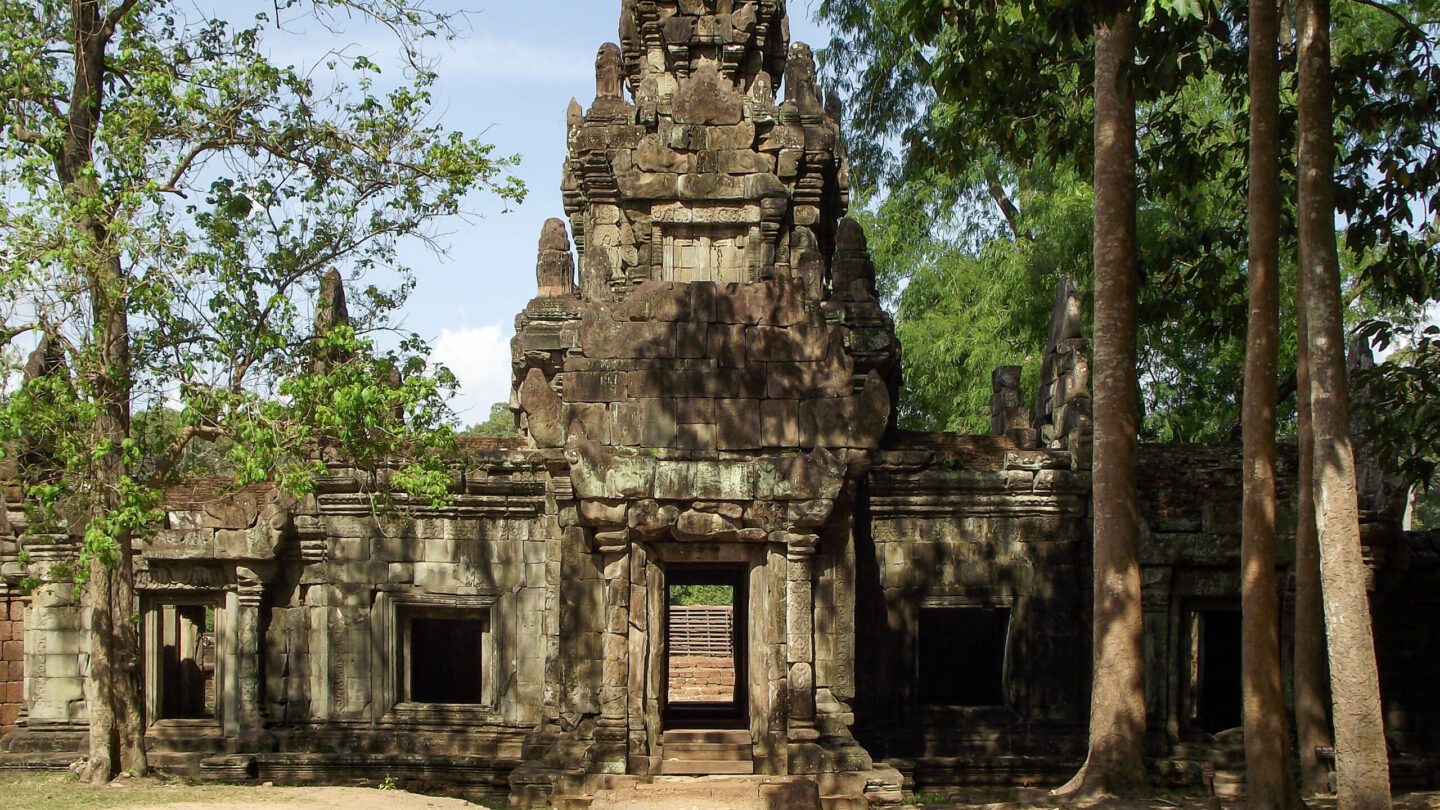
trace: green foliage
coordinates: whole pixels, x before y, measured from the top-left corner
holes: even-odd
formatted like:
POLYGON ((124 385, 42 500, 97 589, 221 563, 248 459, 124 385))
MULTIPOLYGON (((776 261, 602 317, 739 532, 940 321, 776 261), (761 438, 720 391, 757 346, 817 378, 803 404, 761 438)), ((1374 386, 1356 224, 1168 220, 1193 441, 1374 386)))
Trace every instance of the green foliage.
POLYGON ((669 603, 673 606, 692 606, 696 605, 713 606, 733 606, 734 594, 732 586, 714 585, 678 585, 669 587, 669 603))
POLYGON ((1412 516, 1414 529, 1418 531, 1425 531, 1440 530, 1440 488, 1432 488, 1425 491, 1415 502, 1412 516))
POLYGON ((33 533, 84 530, 83 557, 113 561, 118 543, 154 530, 161 490, 187 476, 230 474, 237 484, 272 480, 293 493, 307 492, 325 468, 321 451, 351 459, 387 486, 432 502, 446 496, 445 460, 454 443, 446 400, 456 380, 427 364, 428 347, 412 334, 375 343, 416 282, 398 258, 406 240, 430 244, 438 220, 466 212, 477 189, 514 203, 525 191, 490 145, 438 126, 420 43, 450 32, 450 19, 419 4, 378 0, 284 0, 274 14, 312 14, 320 23, 353 15, 369 17, 392 31, 412 70, 381 87, 378 66, 367 58, 335 55, 322 71, 276 63, 262 37, 273 21, 264 13, 245 25, 198 17, 193 6, 163 1, 73 3, 56 0, 0 0, 0 227, 6 236, 0 255, 0 315, 7 344, 46 334, 57 355, 48 375, 31 380, 0 402, 0 443, 16 449, 33 507, 33 533), (322 276, 333 266, 345 274, 351 324, 314 334, 315 298, 322 276), (94 84, 80 86, 73 53, 91 48, 105 54, 94 84), (93 31, 71 18, 91 10, 97 15, 93 31))
MULTIPOLYGON (((1358 409, 1354 415, 1381 458, 1398 459, 1400 472, 1407 483, 1433 489, 1437 483, 1436 472, 1440 464, 1440 326, 1431 324, 1405 335, 1408 345, 1394 352, 1387 362, 1359 372, 1355 384, 1364 390, 1368 407, 1358 409)), ((1375 338, 1383 345, 1388 345, 1398 337, 1394 327, 1376 330, 1375 338)))
MULTIPOLYGON (((1027 390, 1032 390, 1053 289, 1062 272, 1088 288, 1090 276, 1090 86, 1094 66, 1087 33, 1105 4, 974 3, 957 0, 823 0, 817 12, 837 33, 820 58, 827 80, 848 96, 849 150, 883 284, 894 305, 906 364, 900 416, 905 427, 980 431, 986 428, 992 367, 1022 363, 1027 390)), ((1137 62, 1129 77, 1139 103, 1140 370, 1147 439, 1207 442, 1237 438, 1248 297, 1246 262, 1247 105, 1245 20, 1242 6, 1151 2, 1141 20, 1137 62)), ((1376 328, 1410 322, 1440 278, 1433 219, 1440 196, 1433 194, 1439 108, 1432 101, 1440 64, 1434 57, 1436 0, 1419 0, 1383 10, 1345 3, 1336 12, 1338 115, 1341 137, 1340 194, 1353 322, 1374 317, 1376 328)), ((1280 356, 1281 426, 1294 418, 1294 211, 1284 215, 1282 333, 1280 356)), ((1282 90, 1282 126, 1294 130, 1293 57, 1287 55, 1282 90)), ((1285 166, 1285 183, 1293 184, 1293 166, 1285 166)))
POLYGON ((460 432, 459 436, 472 437, 492 437, 503 438, 514 437, 518 435, 515 417, 506 402, 492 403, 488 418, 483 422, 474 424, 460 432))

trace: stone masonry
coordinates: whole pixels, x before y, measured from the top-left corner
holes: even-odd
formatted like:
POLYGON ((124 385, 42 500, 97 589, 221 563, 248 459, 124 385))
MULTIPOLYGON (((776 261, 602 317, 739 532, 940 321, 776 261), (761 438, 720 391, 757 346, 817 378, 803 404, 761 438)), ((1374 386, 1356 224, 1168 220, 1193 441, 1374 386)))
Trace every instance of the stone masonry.
MULTIPOLYGON (((990 435, 916 434, 895 429, 901 357, 892 322, 880 306, 863 228, 847 216, 849 184, 838 102, 821 94, 810 49, 790 40, 783 0, 620 0, 619 42, 598 49, 594 100, 569 105, 563 217, 546 222, 537 249, 537 293, 516 318, 511 402, 519 437, 463 441, 447 502, 372 506, 387 471, 361 471, 327 446, 314 449, 328 470, 308 497, 205 479, 167 493, 164 523, 135 559, 147 733, 153 763, 207 779, 312 783, 383 779, 529 807, 597 807, 680 789, 660 774, 736 773, 717 789, 758 803, 783 794, 792 808, 898 806, 904 789, 1059 783, 1083 760, 1090 656, 1090 357, 1079 290, 1069 282, 1058 289, 1037 391, 1023 391, 1018 365, 995 370, 990 435), (666 645, 670 585, 724 584, 734 596, 726 686, 704 690, 700 707, 669 696, 696 685, 666 645)), ((1139 470, 1150 750, 1164 779, 1195 779, 1238 721, 1240 448, 1228 446, 1143 446, 1139 470)), ((18 467, 6 467, 0 547, 0 767, 64 767, 85 751, 88 616, 62 572, 77 539, 30 526, 18 467)), ((1437 647, 1420 618, 1435 612, 1436 538, 1399 532, 1378 498, 1367 535, 1388 726, 1412 784, 1434 779, 1440 707, 1426 689, 1437 647)), ((1292 603, 1292 456, 1282 454, 1281 580, 1292 603)), ((345 322, 344 289, 337 274, 323 284, 316 330, 345 322)), ((66 373, 56 354, 41 347, 26 374, 66 373)))

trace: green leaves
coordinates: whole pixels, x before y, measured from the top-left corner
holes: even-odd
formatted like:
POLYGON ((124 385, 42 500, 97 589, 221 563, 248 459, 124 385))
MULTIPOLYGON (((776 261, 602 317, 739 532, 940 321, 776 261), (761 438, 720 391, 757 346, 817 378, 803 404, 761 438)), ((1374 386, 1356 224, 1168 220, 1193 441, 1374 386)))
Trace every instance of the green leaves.
POLYGON ((193 8, 164 0, 143 0, 118 18, 115 30, 88 34, 71 22, 72 4, 58 0, 0 0, 0 230, 0 310, 7 336, 31 320, 64 347, 64 367, 30 381, 0 401, 0 441, 13 444, 35 508, 33 531, 82 535, 84 555, 112 561, 117 546, 154 528, 160 490, 188 476, 228 473, 238 484, 273 480, 292 492, 307 492, 329 459, 343 458, 375 474, 376 481, 431 501, 442 498, 454 443, 446 400, 455 383, 448 371, 428 369, 428 346, 390 326, 418 279, 399 259, 401 243, 415 239, 431 247, 439 220, 470 211, 478 192, 507 206, 524 198, 524 187, 490 145, 438 125, 420 43, 453 33, 454 17, 415 0, 285 0, 274 8, 289 23, 338 27, 363 20, 389 31, 411 70, 382 93, 370 80, 379 69, 368 57, 348 59, 349 79, 318 89, 306 68, 271 61, 265 14, 248 24, 194 17, 193 8), (343 270, 351 290, 350 325, 313 336, 314 300, 322 276, 334 266, 343 270), (74 87, 76 50, 104 50, 104 65, 87 90, 74 87))

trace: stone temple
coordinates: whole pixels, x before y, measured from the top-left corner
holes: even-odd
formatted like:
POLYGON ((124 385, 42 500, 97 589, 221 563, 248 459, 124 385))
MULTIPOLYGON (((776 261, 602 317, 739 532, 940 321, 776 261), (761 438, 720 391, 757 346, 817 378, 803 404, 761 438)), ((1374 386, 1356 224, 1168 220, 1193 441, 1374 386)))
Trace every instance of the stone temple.
MULTIPOLYGON (((995 371, 991 435, 914 434, 894 428, 901 355, 892 322, 880 306, 862 227, 846 216, 849 191, 838 104, 820 93, 809 47, 790 43, 784 0, 622 0, 618 44, 598 50, 594 102, 569 108, 563 219, 546 222, 537 257, 538 294, 517 317, 512 398, 520 439, 470 441, 448 505, 377 517, 370 506, 373 478, 335 459, 314 495, 296 501, 267 486, 236 490, 214 480, 169 493, 166 526, 137 556, 145 700, 153 762, 209 778, 290 783, 394 779, 532 806, 585 807, 598 794, 635 788, 666 774, 753 773, 774 807, 899 805, 903 791, 962 785, 1060 784, 1083 759, 1090 661, 1089 357, 1076 290, 1059 290, 1038 392, 1022 392, 1018 366, 995 371), (720 701, 670 701, 669 591, 680 584, 728 587, 733 692, 720 701)), ((1239 722, 1239 447, 1146 446, 1140 464, 1150 750, 1165 778, 1186 779, 1233 747, 1239 722)), ((21 593, 21 577, 44 574, 75 539, 29 537, 18 488, 8 488, 0 589, 0 766, 63 767, 85 746, 86 621, 69 582, 21 593)), ((1402 773, 1434 781, 1440 701, 1424 675, 1440 666, 1440 536, 1402 533, 1389 503, 1372 502, 1366 514, 1388 727, 1402 773)), ((1281 542, 1285 608, 1294 603, 1288 528, 1281 542)), ((1293 502, 1293 465, 1284 464, 1281 498, 1293 502)))

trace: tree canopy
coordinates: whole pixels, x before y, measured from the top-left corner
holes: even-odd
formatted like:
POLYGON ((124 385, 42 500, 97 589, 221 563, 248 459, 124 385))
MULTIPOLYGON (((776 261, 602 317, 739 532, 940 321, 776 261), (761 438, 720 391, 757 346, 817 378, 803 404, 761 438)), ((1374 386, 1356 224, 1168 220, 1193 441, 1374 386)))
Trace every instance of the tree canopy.
MULTIPOLYGON (((1028 380, 1037 372, 1050 292, 1064 273, 1089 287, 1089 44, 1083 36, 1085 9, 1075 3, 1037 9, 1027 4, 956 4, 918 0, 824 0, 817 14, 837 32, 821 59, 828 80, 847 96, 848 147, 883 285, 894 304, 906 356, 902 422, 913 428, 983 429, 992 367, 1024 360, 1028 380)), ((1142 433, 1153 440, 1224 440, 1238 437, 1246 304, 1246 61, 1243 4, 1152 4, 1139 28, 1138 58, 1133 71, 1138 101, 1140 212, 1142 433)), ((1342 3, 1336 14, 1340 213, 1352 327, 1369 317, 1372 334, 1408 336, 1423 303, 1434 299, 1440 263, 1435 234, 1435 169, 1438 118, 1433 100, 1437 9, 1433 0, 1399 4, 1342 3)), ((1294 345, 1292 338, 1280 346, 1281 429, 1294 424, 1294 345)), ((1294 141, 1294 60, 1286 45, 1281 99, 1282 137, 1294 141)), ((1294 291, 1294 209, 1283 210, 1282 287, 1294 291)), ((1282 297, 1282 334, 1294 335, 1294 292, 1282 297)), ((1282 166, 1285 188, 1294 189, 1293 155, 1282 166)))
POLYGON ((224 440, 224 461, 238 485, 267 480, 301 494, 336 456, 377 474, 376 481, 432 500, 445 496, 444 452, 453 442, 446 399, 455 377, 430 365, 422 340, 393 330, 391 318, 415 283, 415 273, 401 262, 400 244, 415 240, 437 248, 435 223, 471 210, 477 189, 506 204, 521 199, 525 189, 490 145, 436 123, 432 73, 419 47, 427 39, 450 34, 452 19, 419 0, 285 0, 247 23, 208 17, 194 5, 163 0, 0 0, 0 231, 0 333, 8 345, 40 346, 32 374, 0 404, 0 444, 24 450, 19 471, 34 507, 31 535, 83 535, 76 566, 38 576, 92 580, 85 597, 92 612, 91 772, 106 779, 119 763, 110 750, 118 717, 126 768, 145 768, 134 669, 109 677, 112 658, 133 644, 131 546, 160 525, 160 494, 184 469, 192 442, 224 440), (333 53, 319 65, 288 65, 273 60, 264 38, 279 15, 305 15, 319 25, 356 15, 389 29, 407 70, 390 78, 367 56, 333 53))

